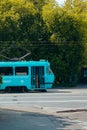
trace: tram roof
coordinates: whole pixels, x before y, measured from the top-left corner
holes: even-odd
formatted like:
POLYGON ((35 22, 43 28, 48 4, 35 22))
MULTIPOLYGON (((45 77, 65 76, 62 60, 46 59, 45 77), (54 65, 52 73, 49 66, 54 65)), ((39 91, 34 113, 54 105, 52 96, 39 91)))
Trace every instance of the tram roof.
POLYGON ((49 65, 49 62, 45 60, 41 60, 39 61, 3 61, 5 62, 1 61, 0 64, 0 66, 29 66, 27 65, 32 66, 38 66, 49 65))

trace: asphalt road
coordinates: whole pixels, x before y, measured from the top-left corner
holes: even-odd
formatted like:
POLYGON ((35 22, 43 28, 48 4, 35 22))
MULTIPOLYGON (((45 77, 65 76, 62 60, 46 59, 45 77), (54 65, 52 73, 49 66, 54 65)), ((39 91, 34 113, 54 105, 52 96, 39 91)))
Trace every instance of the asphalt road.
POLYGON ((51 122, 55 121, 55 118, 49 115, 48 116, 46 115, 33 113, 23 112, 16 111, 2 110, 0 113, 0 130, 57 130, 55 129, 59 127, 58 125, 54 125, 56 124, 51 122))
POLYGON ((86 109, 87 107, 87 89, 50 89, 52 90, 48 90, 48 92, 44 93, 36 92, 38 93, 32 92, 34 93, 10 93, 0 94, 0 107, 3 108, 14 108, 19 107, 21 109, 25 107, 25 109, 33 107, 33 108, 37 108, 40 109, 38 108, 45 110, 49 112, 51 111, 52 112, 70 109, 86 109))
POLYGON ((50 89, 52 90, 48 90, 48 92, 44 93, 37 92, 27 93, 8 93, 0 94, 0 109, 1 107, 0 114, 0 130, 45 130, 43 129, 50 130, 74 130, 87 130, 87 89, 50 89), (13 110, 20 110, 18 111, 11 111, 13 110), (76 110, 74 112, 74 114, 72 110, 76 110), (8 109, 9 110, 4 110, 4 109, 8 109), (67 112, 64 111, 68 110, 67 111, 67 112), (71 114, 70 112, 71 110, 71 114), (84 118, 83 116, 84 114, 84 118))
POLYGON ((82 130, 80 129, 81 127, 79 124, 72 120, 66 119, 65 117, 57 116, 42 114, 35 113, 25 112, 17 111, 5 110, 1 110, 0 113, 0 130, 76 130, 77 127, 77 130, 82 130))

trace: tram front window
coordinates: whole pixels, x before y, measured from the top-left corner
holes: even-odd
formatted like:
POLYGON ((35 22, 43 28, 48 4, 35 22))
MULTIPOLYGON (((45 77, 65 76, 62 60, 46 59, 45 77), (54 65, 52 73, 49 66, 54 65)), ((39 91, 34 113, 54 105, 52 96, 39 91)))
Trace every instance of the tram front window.
POLYGON ((47 67, 46 69, 46 73, 49 74, 53 74, 53 73, 50 67, 47 67))

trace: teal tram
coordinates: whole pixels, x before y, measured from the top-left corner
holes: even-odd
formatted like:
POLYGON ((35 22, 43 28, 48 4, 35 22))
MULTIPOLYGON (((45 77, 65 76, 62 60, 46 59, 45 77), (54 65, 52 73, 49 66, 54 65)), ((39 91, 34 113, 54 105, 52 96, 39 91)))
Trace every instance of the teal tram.
POLYGON ((22 92, 29 90, 36 90, 45 91, 50 88, 52 88, 52 86, 54 82, 54 75, 50 67, 50 63, 49 62, 44 60, 39 60, 41 61, 10 61, 0 62, 0 80, 1 78, 0 86, 0 90, 4 90, 9 91, 12 89, 18 89, 24 91, 22 92))

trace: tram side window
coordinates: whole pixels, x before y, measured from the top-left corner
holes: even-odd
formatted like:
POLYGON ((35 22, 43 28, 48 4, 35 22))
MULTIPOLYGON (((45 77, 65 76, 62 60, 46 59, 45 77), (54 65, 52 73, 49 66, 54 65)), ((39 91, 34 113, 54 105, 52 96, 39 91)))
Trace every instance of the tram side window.
POLYGON ((8 76, 13 75, 13 68, 11 67, 0 67, 0 75, 4 75, 8 76))
POLYGON ((20 75, 18 76, 23 75, 21 76, 25 75, 28 75, 28 67, 15 67, 15 75, 20 75))

